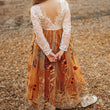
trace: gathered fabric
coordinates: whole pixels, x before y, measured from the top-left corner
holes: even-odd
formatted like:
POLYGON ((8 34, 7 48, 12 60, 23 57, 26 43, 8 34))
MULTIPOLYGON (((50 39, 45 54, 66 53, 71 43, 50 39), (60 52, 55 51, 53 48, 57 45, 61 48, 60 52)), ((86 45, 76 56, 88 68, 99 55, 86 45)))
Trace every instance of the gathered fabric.
MULTIPOLYGON (((32 41, 32 45, 31 45, 33 48, 31 50, 28 65, 27 81, 26 86, 26 110, 55 110, 56 108, 65 109, 69 109, 73 108, 78 104, 81 102, 82 98, 83 97, 88 94, 84 78, 79 65, 78 65, 76 60, 75 55, 73 48, 73 44, 71 40, 70 41, 69 46, 67 51, 64 51, 64 53, 60 60, 58 60, 55 62, 50 62, 47 57, 39 46, 35 42, 36 35, 34 34, 32 41)), ((43 32, 50 46, 54 53, 56 53, 59 51, 59 47, 60 43, 62 37, 63 29, 53 30, 44 30, 43 28, 43 32)))

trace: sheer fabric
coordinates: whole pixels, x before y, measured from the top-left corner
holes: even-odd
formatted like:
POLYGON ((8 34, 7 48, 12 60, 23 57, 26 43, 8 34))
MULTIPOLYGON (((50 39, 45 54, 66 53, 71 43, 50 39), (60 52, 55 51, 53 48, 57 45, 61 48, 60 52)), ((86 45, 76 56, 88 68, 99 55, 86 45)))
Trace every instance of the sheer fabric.
POLYGON ((66 8, 64 16, 63 22, 62 26, 63 24, 63 32, 62 39, 60 45, 60 47, 59 48, 65 51, 67 51, 68 46, 70 41, 71 33, 71 15, 68 3, 66 1, 66 3, 65 6, 66 4, 65 8, 66 8))
POLYGON ((39 43, 38 44, 43 51, 45 55, 48 55, 52 50, 49 45, 46 39, 45 38, 42 30, 44 29, 47 30, 55 30, 63 28, 64 31, 63 32, 62 39, 60 45, 60 47, 59 48, 65 51, 67 51, 68 46, 70 41, 71 31, 71 16, 68 2, 64 0, 59 0, 59 1, 61 8, 58 9, 58 14, 55 18, 55 22, 54 23, 51 21, 54 21, 49 18, 51 17, 45 16, 43 15, 41 7, 38 5, 33 6, 31 9, 31 18, 34 29, 34 32, 36 35, 35 43, 39 43))
POLYGON ((35 10, 34 11, 32 7, 31 10, 31 19, 33 24, 34 32, 36 35, 36 37, 35 42, 38 43, 38 44, 45 54, 47 55, 53 50, 51 49, 50 48, 50 47, 47 41, 44 36, 42 29, 41 23, 39 18, 35 10))
MULTIPOLYGON (((71 109, 75 107, 76 107, 77 104, 81 102, 83 96, 87 95, 88 93, 87 89, 86 88, 86 84, 79 66, 78 66, 73 49, 73 45, 71 41, 70 41, 68 50, 64 52, 64 53, 60 60, 54 63, 49 61, 47 57, 43 54, 43 52, 39 46, 36 44, 35 46, 34 44, 36 36, 34 35, 32 43, 33 47, 34 46, 31 52, 29 59, 28 67, 27 82, 26 91, 27 89, 26 96, 27 99, 25 104, 26 109, 24 110, 56 110, 56 108, 63 109, 71 109)), ((54 53, 58 52, 59 50, 60 43, 63 33, 63 29, 59 29, 55 31, 53 30, 43 30, 43 32, 48 42, 54 53), (51 38, 48 36, 52 36, 51 38)))

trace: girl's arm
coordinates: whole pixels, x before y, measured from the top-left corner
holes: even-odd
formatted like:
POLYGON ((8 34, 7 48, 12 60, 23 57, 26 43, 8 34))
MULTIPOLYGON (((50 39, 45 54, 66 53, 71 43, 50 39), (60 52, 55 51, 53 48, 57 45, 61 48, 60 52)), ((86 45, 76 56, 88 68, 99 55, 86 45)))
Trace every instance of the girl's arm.
POLYGON ((52 50, 49 45, 49 44, 46 39, 43 33, 42 27, 40 23, 40 20, 36 11, 33 6, 30 11, 31 13, 30 12, 31 16, 31 20, 33 25, 34 32, 36 35, 35 41, 43 51, 46 56, 49 55, 52 50))
POLYGON ((71 15, 68 2, 66 1, 65 0, 66 5, 65 3, 65 13, 63 21, 63 32, 61 41, 60 46, 59 48, 64 51, 67 51, 69 44, 71 36, 71 15))

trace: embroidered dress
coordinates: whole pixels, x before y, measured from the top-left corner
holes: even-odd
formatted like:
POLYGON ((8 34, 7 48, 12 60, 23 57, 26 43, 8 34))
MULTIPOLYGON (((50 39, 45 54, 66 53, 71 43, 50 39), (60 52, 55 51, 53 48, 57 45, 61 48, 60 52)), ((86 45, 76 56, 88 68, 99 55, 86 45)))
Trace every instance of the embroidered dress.
POLYGON ((44 13, 43 8, 39 4, 32 6, 30 10, 31 14, 31 19, 33 26, 34 31, 34 35, 32 41, 32 49, 29 57, 27 78, 26 87, 26 96, 25 109, 28 110, 55 110, 56 108, 63 109, 69 109, 74 108, 77 104, 81 102, 82 97, 88 94, 87 88, 86 88, 82 73, 80 68, 76 61, 75 54, 73 50, 73 46, 71 38, 71 16, 68 2, 65 0, 59 0, 57 1, 57 5, 58 7, 56 9, 58 13, 56 17, 52 17, 54 18, 54 23, 52 19, 53 18, 48 17, 46 13, 44 13), (64 53, 60 60, 58 60, 55 62, 50 62, 47 57, 52 50, 56 54, 60 49, 64 50, 64 53))

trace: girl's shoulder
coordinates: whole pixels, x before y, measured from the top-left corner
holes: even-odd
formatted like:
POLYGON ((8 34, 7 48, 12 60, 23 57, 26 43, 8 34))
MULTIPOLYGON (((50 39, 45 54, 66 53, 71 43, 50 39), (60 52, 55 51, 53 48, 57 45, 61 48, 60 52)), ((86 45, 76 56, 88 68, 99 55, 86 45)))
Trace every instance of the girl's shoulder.
POLYGON ((38 4, 31 6, 30 11, 37 10, 39 8, 38 4))
POLYGON ((60 0, 63 6, 66 7, 69 5, 68 1, 66 0, 60 0))
POLYGON ((62 3, 67 4, 68 4, 68 1, 66 0, 60 0, 62 3))
POLYGON ((69 4, 67 0, 61 0, 62 8, 62 10, 66 10, 65 11, 69 8, 69 4))
POLYGON ((39 5, 38 4, 31 6, 30 11, 30 13, 36 14, 34 13, 39 14, 40 10, 39 5))

